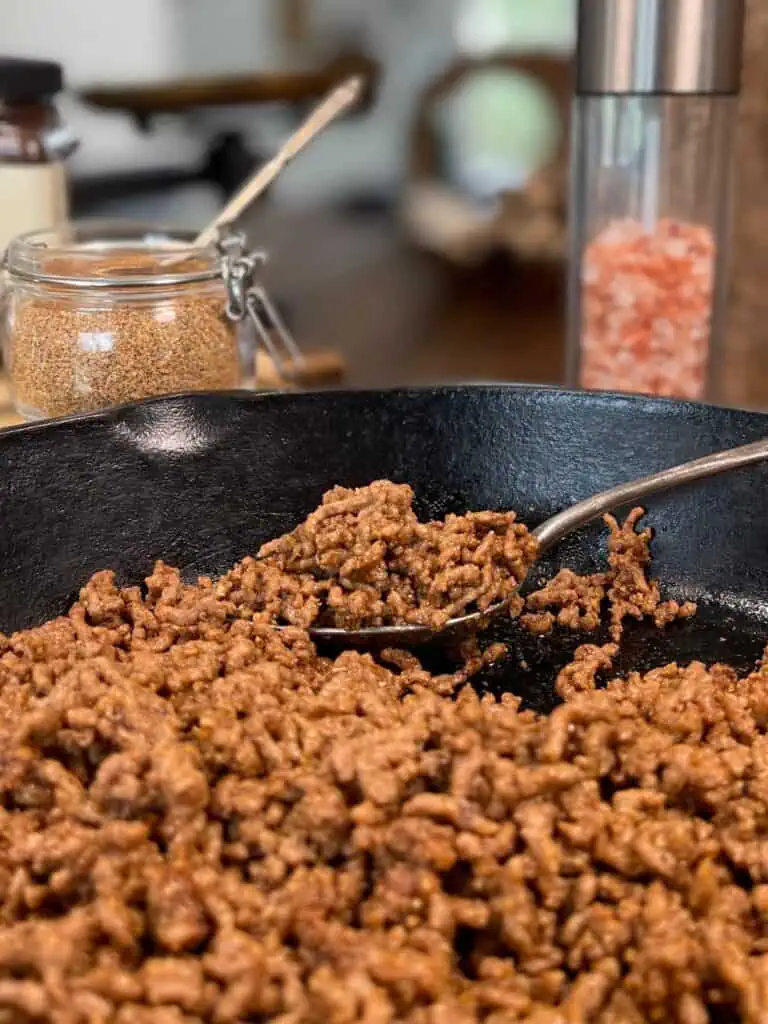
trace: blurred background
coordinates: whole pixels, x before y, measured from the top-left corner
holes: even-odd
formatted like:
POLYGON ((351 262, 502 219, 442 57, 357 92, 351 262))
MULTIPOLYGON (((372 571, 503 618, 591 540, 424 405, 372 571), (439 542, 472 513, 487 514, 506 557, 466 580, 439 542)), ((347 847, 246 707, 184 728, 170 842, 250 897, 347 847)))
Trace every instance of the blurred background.
POLYGON ((68 89, 58 106, 82 142, 69 163, 75 216, 119 216, 189 227, 201 227, 253 168, 268 157, 329 86, 351 71, 363 71, 372 83, 364 109, 329 131, 290 168, 244 223, 251 244, 270 251, 269 283, 302 347, 337 354, 352 385, 381 385, 462 379, 558 382, 562 377, 564 218, 571 52, 574 40, 574 0, 222 0, 136 0, 120 5, 91 0, 4 0, 2 49, 8 55, 53 58, 63 63, 68 89))

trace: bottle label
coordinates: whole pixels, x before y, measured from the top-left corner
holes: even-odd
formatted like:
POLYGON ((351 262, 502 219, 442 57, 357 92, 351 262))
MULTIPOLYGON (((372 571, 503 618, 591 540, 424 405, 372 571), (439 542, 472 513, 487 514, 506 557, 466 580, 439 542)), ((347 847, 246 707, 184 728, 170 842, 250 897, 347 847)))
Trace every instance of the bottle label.
POLYGON ((51 164, 31 165, 27 164, 0 165, 0 253, 4 252, 11 239, 22 233, 50 228, 66 219, 68 214, 68 201, 67 184, 64 164, 59 162, 51 164))

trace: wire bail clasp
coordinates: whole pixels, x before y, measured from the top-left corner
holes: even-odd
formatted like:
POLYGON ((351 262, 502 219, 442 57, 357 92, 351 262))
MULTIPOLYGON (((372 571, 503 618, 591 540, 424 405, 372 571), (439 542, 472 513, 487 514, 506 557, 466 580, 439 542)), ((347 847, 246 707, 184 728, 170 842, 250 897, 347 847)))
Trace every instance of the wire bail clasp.
MULTIPOLYGON (((226 316, 234 323, 242 323, 247 318, 255 329, 257 338, 257 352, 259 342, 273 362, 280 377, 286 380, 293 380, 304 364, 304 356, 279 312, 264 287, 256 278, 257 270, 267 262, 268 257, 265 251, 248 251, 244 234, 229 232, 220 235, 216 242, 216 247, 220 260, 222 276, 227 292, 226 316)), ((258 362, 254 371, 258 382, 258 362)))

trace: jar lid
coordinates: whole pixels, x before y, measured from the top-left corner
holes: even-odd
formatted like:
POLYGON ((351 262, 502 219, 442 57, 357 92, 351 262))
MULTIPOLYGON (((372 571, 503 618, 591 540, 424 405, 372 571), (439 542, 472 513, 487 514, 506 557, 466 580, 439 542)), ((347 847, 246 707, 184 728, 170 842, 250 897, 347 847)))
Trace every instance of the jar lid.
POLYGON ((52 96, 60 92, 63 87, 63 73, 62 66, 56 62, 24 58, 0 57, 0 100, 11 104, 36 102, 52 96))
POLYGON ((576 95, 733 95, 740 92, 746 0, 610 0, 579 0, 576 58, 576 95))
POLYGON ((152 289, 210 281, 221 277, 222 272, 218 252, 214 244, 202 247, 195 244, 193 232, 167 231, 157 227, 127 222, 94 220, 60 225, 55 228, 27 233, 13 238, 6 251, 4 265, 11 275, 30 281, 65 288, 109 290, 113 288, 152 289))

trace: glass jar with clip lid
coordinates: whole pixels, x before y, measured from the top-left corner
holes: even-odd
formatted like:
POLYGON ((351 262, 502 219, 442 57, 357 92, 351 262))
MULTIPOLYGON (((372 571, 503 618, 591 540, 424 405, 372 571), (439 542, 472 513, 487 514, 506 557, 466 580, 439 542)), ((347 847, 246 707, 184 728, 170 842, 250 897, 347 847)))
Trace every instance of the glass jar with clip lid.
POLYGON ((243 236, 227 232, 211 245, 196 246, 193 233, 166 231, 135 224, 95 223, 75 224, 19 236, 10 243, 5 258, 8 282, 4 312, 4 354, 17 411, 28 420, 92 411, 156 395, 192 391, 229 390, 255 385, 255 353, 262 344, 284 377, 301 364, 301 353, 257 275, 267 255, 247 249, 243 236))

